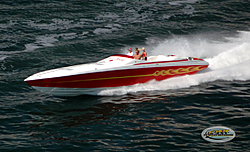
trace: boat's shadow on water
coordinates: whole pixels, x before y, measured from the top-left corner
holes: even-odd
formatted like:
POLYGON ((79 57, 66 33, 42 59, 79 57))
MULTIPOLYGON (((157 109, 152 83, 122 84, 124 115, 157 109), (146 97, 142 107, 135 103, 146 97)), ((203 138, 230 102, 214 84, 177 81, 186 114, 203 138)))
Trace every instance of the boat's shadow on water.
POLYGON ((88 108, 94 106, 110 103, 111 104, 124 104, 133 103, 146 102, 146 101, 150 102, 150 100, 158 98, 160 98, 163 96, 171 96, 171 94, 167 94, 159 91, 157 92, 153 91, 149 92, 142 91, 142 92, 131 93, 123 95, 109 96, 102 96, 88 95, 84 95, 73 97, 60 97, 60 98, 64 104, 70 104, 70 105, 74 104, 79 106, 82 108, 88 108))
POLYGON ((153 103, 163 102, 170 106, 173 104, 175 104, 173 99, 176 97, 181 97, 190 94, 190 89, 184 89, 177 92, 176 90, 160 91, 137 92, 123 95, 119 96, 99 96, 85 95, 74 97, 66 97, 62 98, 56 97, 54 99, 60 102, 47 102, 35 106, 38 107, 39 111, 37 114, 42 117, 39 121, 34 124, 41 124, 45 125, 47 120, 48 120, 52 123, 60 124, 66 127, 77 126, 77 125, 86 124, 101 123, 117 115, 122 111, 129 111, 128 109, 132 107, 142 106, 153 103))
POLYGON ((59 98, 62 102, 62 103, 67 105, 70 106, 75 105, 80 108, 82 108, 82 109, 91 107, 96 104, 99 98, 100 98, 99 96, 85 95, 80 95, 82 96, 68 97, 56 97, 59 98))
POLYGON ((38 116, 40 120, 35 120, 31 126, 32 130, 40 129, 38 128, 43 128, 48 125, 53 124, 57 125, 61 125, 65 127, 70 127, 89 124, 100 123, 113 117, 119 111, 128 107, 128 104, 118 104, 113 102, 116 100, 118 101, 126 97, 122 97, 116 98, 112 97, 96 96, 82 95, 82 96, 62 98, 55 97, 59 102, 46 102, 42 104, 37 104, 36 107, 40 110, 33 113, 38 116))
MULTIPOLYGON (((163 94, 154 94, 150 95, 150 93, 147 93, 143 92, 145 93, 125 94, 127 95, 117 96, 100 96, 84 95, 73 97, 55 97, 55 101, 56 100, 61 102, 46 102, 45 104, 46 108, 44 110, 48 110, 47 112, 43 111, 43 113, 54 113, 55 118, 56 117, 63 117, 63 119, 59 118, 60 120, 64 120, 65 124, 69 125, 67 121, 73 119, 77 119, 81 120, 82 123, 87 122, 90 120, 94 121, 99 119, 103 119, 105 117, 110 115, 114 115, 117 110, 126 108, 129 105, 137 103, 150 102, 154 99, 156 99, 160 100, 167 97, 163 97, 163 94)), ((70 124, 73 125, 75 124, 70 124)))

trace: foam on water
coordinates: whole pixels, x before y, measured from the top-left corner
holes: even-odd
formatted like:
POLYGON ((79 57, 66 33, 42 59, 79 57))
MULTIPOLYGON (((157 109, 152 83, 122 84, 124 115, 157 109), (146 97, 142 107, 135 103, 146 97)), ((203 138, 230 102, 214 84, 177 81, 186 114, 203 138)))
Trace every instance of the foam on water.
POLYGON ((34 27, 38 29, 45 30, 55 31, 58 30, 66 30, 74 28, 81 28, 87 23, 83 20, 77 21, 65 19, 53 19, 52 18, 51 23, 44 24, 46 23, 41 23, 33 21, 26 21, 26 24, 31 25, 29 26, 34 27))
POLYGON ((193 4, 199 2, 199 0, 188 0, 184 1, 173 1, 168 3, 171 5, 175 5, 180 6, 184 4, 193 4))
POLYGON ((16 54, 28 52, 33 51, 36 49, 43 47, 55 46, 52 44, 57 41, 59 41, 52 36, 40 36, 38 37, 37 37, 35 42, 33 43, 25 44, 25 50, 19 51, 0 51, 0 61, 1 61, 9 57, 11 57, 11 55, 16 54))
POLYGON ((250 73, 249 69, 250 61, 250 32, 239 32, 238 37, 231 38, 227 38, 228 41, 212 42, 205 38, 189 37, 176 37, 165 41, 153 47, 151 47, 152 51, 148 51, 150 55, 167 54, 175 54, 179 56, 191 56, 203 58, 210 64, 207 69, 199 73, 194 75, 190 75, 168 79, 163 81, 153 81, 143 84, 139 84, 132 86, 128 86, 117 89, 110 89, 102 91, 97 95, 120 95, 142 91, 149 91, 164 90, 186 88, 192 86, 198 85, 203 83, 212 82, 218 80, 232 81, 237 80, 243 81, 250 80, 250 73))
MULTIPOLYGON (((54 46, 59 40, 60 39, 67 40, 71 40, 76 38, 81 39, 88 37, 86 35, 90 32, 84 31, 81 32, 83 33, 63 32, 65 33, 53 34, 48 34, 36 36, 35 40, 34 42, 25 44, 25 49, 21 51, 14 51, 16 50, 10 51, 0 51, 0 61, 4 60, 14 54, 29 52, 39 48, 50 47, 54 46)), ((24 25, 32 27, 30 28, 35 28, 41 30, 57 31, 58 30, 66 30, 74 28, 82 28, 83 26, 93 22, 93 20, 83 19, 78 20, 78 21, 63 19, 53 19, 52 18, 51 23, 39 23, 39 21, 37 21, 25 20, 18 24, 22 24, 24 25)), ((15 45, 21 41, 17 39, 13 36, 7 36, 6 35, 2 38, 8 42, 3 43, 0 47, 0 49, 4 49, 15 45)), ((14 21, 10 20, 9 23, 4 24, 0 24, 0 30, 5 30, 19 23, 16 22, 18 21, 14 21)), ((113 25, 117 27, 119 26, 113 25)))
POLYGON ((199 2, 199 0, 188 0, 184 1, 175 1, 169 2, 170 5, 175 6, 180 6, 185 5, 185 7, 183 9, 183 14, 190 15, 191 15, 196 12, 195 9, 191 4, 193 4, 199 2))
POLYGON ((87 32, 83 32, 80 34, 74 33, 70 33, 52 34, 48 34, 36 37, 36 41, 33 43, 31 43, 25 44, 25 49, 21 51, 0 51, 0 61, 1 61, 9 57, 14 54, 22 53, 34 51, 36 49, 47 47, 51 47, 55 46, 56 42, 60 41, 58 40, 59 38, 65 40, 71 40, 77 38, 82 39, 88 37, 85 35, 89 33, 87 32))

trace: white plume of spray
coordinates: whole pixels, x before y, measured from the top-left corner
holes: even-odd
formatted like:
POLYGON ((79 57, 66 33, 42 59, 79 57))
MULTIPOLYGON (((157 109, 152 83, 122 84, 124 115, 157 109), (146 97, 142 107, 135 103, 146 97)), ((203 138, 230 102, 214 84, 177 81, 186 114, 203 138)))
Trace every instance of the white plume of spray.
MULTIPOLYGON (((180 36, 168 39, 155 46, 148 46, 148 55, 170 54, 174 54, 178 56, 190 56, 202 58, 206 60, 210 64, 208 69, 194 75, 190 75, 168 79, 163 81, 154 81, 154 80, 144 84, 139 84, 131 86, 127 86, 116 89, 109 89, 99 92, 98 95, 120 95, 142 91, 149 91, 164 90, 184 88, 218 80, 232 81, 236 80, 245 81, 250 80, 250 72, 249 68, 250 62, 250 32, 240 31, 237 37, 225 38, 220 41, 212 41, 205 37, 195 35, 193 36, 180 36)), ((152 42, 148 42, 149 44, 152 42)))

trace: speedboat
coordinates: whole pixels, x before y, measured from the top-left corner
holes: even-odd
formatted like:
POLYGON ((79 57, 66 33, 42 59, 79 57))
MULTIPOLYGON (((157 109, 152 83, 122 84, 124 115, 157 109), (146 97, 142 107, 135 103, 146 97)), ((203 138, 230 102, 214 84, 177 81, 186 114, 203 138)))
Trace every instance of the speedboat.
POLYGON ((131 56, 120 54, 116 54, 94 63, 76 65, 49 70, 37 73, 23 80, 35 89, 45 93, 57 96, 77 96, 86 94, 90 94, 107 89, 111 89, 120 87, 133 85, 141 83, 145 83, 154 80, 159 81, 174 77, 194 74, 200 71, 205 69, 209 66, 208 62, 204 61, 203 59, 192 57, 178 57, 174 55, 164 55, 152 56, 148 57, 146 61, 144 60, 137 60, 131 56))

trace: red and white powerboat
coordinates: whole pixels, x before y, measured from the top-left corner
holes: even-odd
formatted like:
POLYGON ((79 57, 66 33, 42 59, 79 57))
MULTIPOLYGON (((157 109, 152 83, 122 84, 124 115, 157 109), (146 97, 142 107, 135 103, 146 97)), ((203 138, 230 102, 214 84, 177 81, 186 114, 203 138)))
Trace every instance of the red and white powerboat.
POLYGON ((152 80, 160 81, 166 79, 173 77, 194 74, 198 72, 207 68, 209 64, 202 59, 191 57, 178 57, 174 55, 165 55, 151 56, 147 58, 147 61, 143 60, 137 60, 132 57, 127 55, 117 54, 104 59, 95 63, 77 65, 49 70, 42 72, 37 73, 25 79, 24 81, 37 90, 49 94, 57 96, 76 96, 86 94, 90 94, 109 88, 113 88, 132 85, 140 83, 145 83, 152 80))

